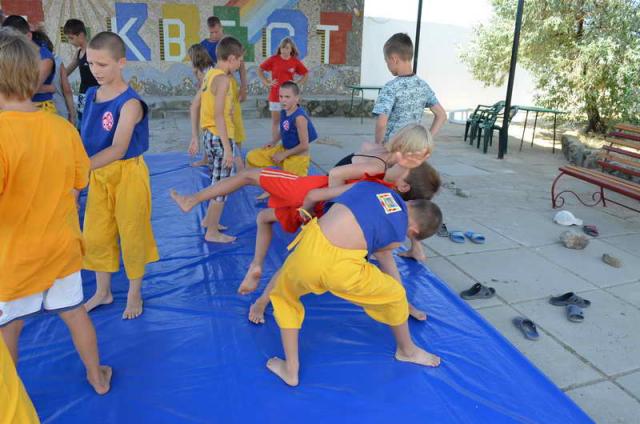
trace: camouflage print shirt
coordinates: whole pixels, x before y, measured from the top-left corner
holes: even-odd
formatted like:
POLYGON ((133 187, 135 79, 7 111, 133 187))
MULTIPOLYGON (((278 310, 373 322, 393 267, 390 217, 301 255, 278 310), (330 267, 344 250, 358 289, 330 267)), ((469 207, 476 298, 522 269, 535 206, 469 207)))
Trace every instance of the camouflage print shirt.
POLYGON ((388 118, 384 141, 385 143, 397 132, 405 126, 412 123, 419 123, 422 118, 424 108, 429 108, 439 103, 433 91, 427 83, 416 75, 398 76, 384 85, 379 94, 372 112, 375 115, 385 114, 388 118))

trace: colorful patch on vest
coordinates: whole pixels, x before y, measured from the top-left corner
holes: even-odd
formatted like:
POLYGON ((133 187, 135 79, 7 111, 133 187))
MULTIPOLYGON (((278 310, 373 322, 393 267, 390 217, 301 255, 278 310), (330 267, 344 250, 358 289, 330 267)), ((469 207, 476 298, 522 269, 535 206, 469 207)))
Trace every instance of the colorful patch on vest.
POLYGON ((388 193, 380 193, 376 195, 378 199, 386 214, 389 214, 401 211, 401 208, 396 201, 392 195, 393 194, 386 192, 388 193))
POLYGON ((109 131, 112 129, 114 122, 113 114, 109 111, 108 111, 103 114, 102 119, 102 126, 104 130, 109 131))
POLYGON ((284 120, 286 121, 283 121, 282 126, 285 131, 288 131, 290 127, 289 121, 288 120, 284 120))

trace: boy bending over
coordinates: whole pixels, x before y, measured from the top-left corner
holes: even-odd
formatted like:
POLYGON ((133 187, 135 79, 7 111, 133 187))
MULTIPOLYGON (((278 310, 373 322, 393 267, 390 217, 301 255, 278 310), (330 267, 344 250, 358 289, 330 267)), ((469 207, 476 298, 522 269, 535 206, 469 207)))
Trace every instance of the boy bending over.
POLYGON ((289 247, 294 249, 277 275, 275 286, 270 296, 276 320, 281 330, 285 359, 274 357, 267 362, 267 368, 291 386, 297 386, 299 382, 298 336, 304 317, 304 308, 300 300, 301 296, 311 293, 319 295, 328 291, 337 296, 362 307, 370 317, 391 327, 397 345, 396 360, 434 367, 440 365, 440 358, 420 348, 413 342, 408 328, 409 307, 404 289, 401 283, 392 253, 408 235, 421 240, 431 231, 432 222, 425 220, 423 211, 427 200, 417 200, 406 203, 394 192, 384 185, 374 182, 359 182, 334 199, 331 208, 319 219, 315 218, 303 227, 302 231, 289 247), (367 261, 367 257, 374 253, 380 264, 379 268, 367 261))

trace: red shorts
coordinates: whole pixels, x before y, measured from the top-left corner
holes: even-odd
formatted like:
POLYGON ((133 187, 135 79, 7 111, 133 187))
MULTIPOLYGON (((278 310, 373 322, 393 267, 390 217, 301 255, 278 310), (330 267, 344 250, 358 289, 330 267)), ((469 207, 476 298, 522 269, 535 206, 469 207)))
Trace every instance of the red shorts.
MULTIPOLYGON (((297 209, 301 207, 305 198, 309 191, 318 188, 326 188, 328 185, 328 176, 306 176, 302 177, 285 171, 267 168, 262 170, 260 175, 259 182, 260 186, 270 195, 268 202, 268 207, 274 209, 276 217, 285 231, 290 232, 295 232, 301 226, 302 222, 297 209)), ((323 209, 323 204, 319 203, 315 209, 316 215, 321 214, 323 209)))

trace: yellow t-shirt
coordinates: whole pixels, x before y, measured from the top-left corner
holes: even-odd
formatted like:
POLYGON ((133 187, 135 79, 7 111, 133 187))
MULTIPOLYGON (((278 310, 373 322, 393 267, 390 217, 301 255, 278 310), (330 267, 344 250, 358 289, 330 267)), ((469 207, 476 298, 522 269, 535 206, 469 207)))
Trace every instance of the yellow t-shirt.
POLYGON ((64 277, 80 270, 82 265, 82 240, 73 189, 81 189, 87 185, 90 163, 76 129, 68 122, 57 115, 42 111, 34 112, 3 111, 0 115, 0 301, 10 301, 44 291, 50 287, 56 279, 64 277))
POLYGON ((5 424, 13 423, 28 424, 36 424, 40 422, 32 403, 15 369, 13 361, 7 348, 1 336, 0 338, 0 423, 5 424))
MULTIPOLYGON (((215 68, 211 68, 206 73, 203 79, 201 90, 200 126, 213 134, 218 136, 219 132, 216 127, 215 116, 215 97, 210 88, 214 78, 220 75, 225 75, 225 71, 215 68)), ((225 95, 224 108, 224 113, 227 135, 230 139, 234 138, 233 109, 233 91, 230 83, 228 91, 225 95)))

